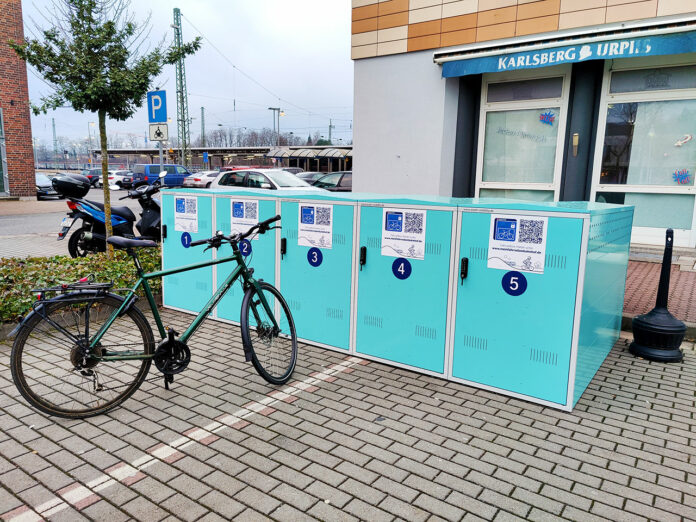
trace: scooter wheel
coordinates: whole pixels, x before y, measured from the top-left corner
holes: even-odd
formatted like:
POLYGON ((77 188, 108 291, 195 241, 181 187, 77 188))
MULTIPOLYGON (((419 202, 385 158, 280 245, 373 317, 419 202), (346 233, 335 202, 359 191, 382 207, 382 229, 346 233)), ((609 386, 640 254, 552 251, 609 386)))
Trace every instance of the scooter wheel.
POLYGON ((71 234, 68 243, 68 249, 70 256, 74 258, 83 257, 89 254, 105 250, 105 245, 97 240, 86 241, 84 238, 85 230, 83 229, 78 229, 71 234))

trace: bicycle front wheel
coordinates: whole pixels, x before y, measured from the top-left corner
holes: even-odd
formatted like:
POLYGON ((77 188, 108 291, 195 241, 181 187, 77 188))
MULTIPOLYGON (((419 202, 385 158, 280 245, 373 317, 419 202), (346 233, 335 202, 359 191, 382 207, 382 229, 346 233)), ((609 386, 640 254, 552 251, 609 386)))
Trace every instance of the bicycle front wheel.
POLYGON ((47 302, 28 318, 16 337, 11 354, 11 369, 14 382, 22 396, 35 408, 50 415, 68 418, 82 418, 104 413, 123 402, 135 392, 146 377, 151 364, 151 358, 136 358, 151 355, 154 351, 154 340, 151 328, 141 311, 134 306, 114 321, 94 349, 87 351, 90 341, 121 305, 122 297, 83 293, 67 294, 60 299, 47 302), (122 357, 114 360, 101 360, 102 357, 122 357))
POLYGON ((270 284, 263 282, 258 283, 260 292, 253 286, 246 291, 243 301, 240 320, 242 337, 245 346, 249 347, 252 352, 252 363, 259 374, 268 382, 274 384, 283 384, 289 380, 294 370, 297 360, 297 341, 294 322, 288 305, 278 290, 270 284), (265 299, 267 306, 263 303, 265 299))

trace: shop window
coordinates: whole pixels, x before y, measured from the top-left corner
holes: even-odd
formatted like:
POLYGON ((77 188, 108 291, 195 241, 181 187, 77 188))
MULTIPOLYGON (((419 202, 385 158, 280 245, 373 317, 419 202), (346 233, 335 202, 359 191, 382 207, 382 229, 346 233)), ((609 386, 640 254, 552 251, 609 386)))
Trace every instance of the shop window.
POLYGON ((692 66, 682 66, 680 67, 668 67, 656 69, 643 69, 613 72, 610 87, 610 93, 623 93, 668 90, 687 89, 696 88, 696 67, 692 66))
POLYGON ((611 192, 598 192, 596 196, 596 202, 631 205, 635 205, 633 227, 641 227, 691 229, 694 207, 694 195, 611 192))
POLYGON ((543 201, 554 202, 554 192, 552 191, 533 190, 499 189, 480 189, 479 197, 483 198, 488 197, 505 198, 532 201, 543 201))
POLYGON ((562 96, 563 80, 561 77, 554 77, 531 80, 492 83, 488 84, 487 102, 491 103, 530 100, 559 98, 562 96))
POLYGON ((671 100, 667 101, 614 103, 608 106, 599 184, 654 185, 685 187, 694 185, 694 170, 696 166, 696 124, 696 100, 671 100))

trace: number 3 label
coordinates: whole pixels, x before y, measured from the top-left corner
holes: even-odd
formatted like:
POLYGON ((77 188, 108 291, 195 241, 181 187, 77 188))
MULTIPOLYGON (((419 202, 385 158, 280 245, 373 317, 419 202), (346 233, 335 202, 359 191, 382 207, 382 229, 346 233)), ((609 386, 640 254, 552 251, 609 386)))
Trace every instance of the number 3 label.
POLYGON ((320 249, 314 247, 309 249, 307 256, 308 261, 311 266, 316 267, 320 266, 323 260, 323 255, 320 249))
POLYGON ((526 277, 521 272, 511 271, 505 274, 502 279, 502 286, 504 291, 511 296, 518 296, 523 294, 526 290, 528 285, 526 277))
POLYGON ((412 267, 408 259, 402 258, 397 258, 392 265, 392 269, 393 273, 398 279, 403 280, 407 279, 411 275, 412 267))

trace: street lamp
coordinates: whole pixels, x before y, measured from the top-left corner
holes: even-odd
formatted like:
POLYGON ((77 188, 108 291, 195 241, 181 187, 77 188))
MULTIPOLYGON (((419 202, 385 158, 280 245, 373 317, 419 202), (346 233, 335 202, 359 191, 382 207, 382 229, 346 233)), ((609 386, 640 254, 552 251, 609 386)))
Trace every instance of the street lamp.
POLYGON ((284 116, 285 114, 280 107, 268 107, 268 111, 269 110, 273 111, 273 128, 275 135, 275 145, 278 146, 279 130, 279 119, 281 115, 284 116), (277 128, 276 125, 276 118, 277 120, 277 128))

